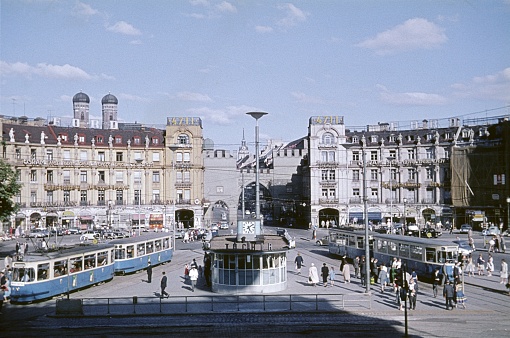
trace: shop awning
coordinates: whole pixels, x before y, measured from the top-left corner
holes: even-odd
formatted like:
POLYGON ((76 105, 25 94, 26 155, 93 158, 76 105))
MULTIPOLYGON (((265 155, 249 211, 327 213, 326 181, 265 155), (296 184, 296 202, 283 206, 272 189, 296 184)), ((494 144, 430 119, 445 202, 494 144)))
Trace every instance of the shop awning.
POLYGON ((93 216, 92 216, 86 215, 88 216, 81 216, 79 217, 81 221, 91 221, 93 220, 93 216))
POLYGON ((132 220, 145 220, 145 214, 141 213, 143 214, 132 214, 132 220))

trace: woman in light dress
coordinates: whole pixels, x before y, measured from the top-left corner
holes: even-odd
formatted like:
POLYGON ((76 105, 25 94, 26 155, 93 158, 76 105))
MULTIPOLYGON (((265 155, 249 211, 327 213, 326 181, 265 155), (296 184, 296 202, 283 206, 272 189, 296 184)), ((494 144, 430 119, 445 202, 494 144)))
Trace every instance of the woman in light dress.
POLYGON ((316 286, 317 283, 319 283, 319 277, 317 269, 314 264, 315 263, 311 263, 311 265, 309 268, 309 283, 310 283, 314 286, 316 286))
POLYGON ((468 275, 473 277, 476 270, 475 263, 474 265, 473 259, 471 255, 469 255, 467 262, 468 260, 468 262, 466 266, 466 271, 468 275))
POLYGON ((492 276, 492 272, 494 271, 494 265, 493 258, 494 257, 490 256, 487 262, 487 276, 492 276))
POLYGON ((508 266, 504 258, 501 261, 500 280, 500 284, 502 284, 506 285, 508 282, 508 266))

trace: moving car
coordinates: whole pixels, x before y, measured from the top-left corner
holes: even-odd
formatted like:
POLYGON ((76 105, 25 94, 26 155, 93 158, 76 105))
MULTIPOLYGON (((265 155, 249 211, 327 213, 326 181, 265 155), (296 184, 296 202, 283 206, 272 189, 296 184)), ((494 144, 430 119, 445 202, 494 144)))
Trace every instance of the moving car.
POLYGON ((462 224, 460 228, 460 233, 468 233, 471 229, 472 231, 472 227, 470 225, 466 224, 462 224))
POLYGON ((329 236, 324 236, 323 238, 319 239, 316 240, 316 245, 322 246, 326 246, 329 245, 329 236))
POLYGON ((462 255, 466 255, 466 256, 470 254, 474 251, 472 247, 470 246, 468 241, 466 240, 454 240, 453 243, 457 244, 459 247, 459 253, 462 255))

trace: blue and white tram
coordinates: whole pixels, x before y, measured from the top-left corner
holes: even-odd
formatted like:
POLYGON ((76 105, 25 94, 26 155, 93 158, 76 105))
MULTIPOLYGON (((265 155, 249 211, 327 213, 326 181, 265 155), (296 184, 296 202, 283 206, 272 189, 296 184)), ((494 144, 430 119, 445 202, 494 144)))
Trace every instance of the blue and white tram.
POLYGON ((13 262, 13 271, 11 285, 11 302, 16 303, 26 303, 50 298, 110 280, 114 277, 113 245, 109 244, 90 245, 86 244, 81 244, 76 246, 62 247, 57 251, 51 252, 33 252, 24 256, 22 261, 13 262))
POLYGON ((123 274, 132 273, 146 268, 149 260, 153 266, 171 261, 173 254, 173 248, 172 235, 168 233, 144 233, 140 236, 114 240, 110 242, 114 245, 115 258, 114 269, 116 274, 123 274))
MULTIPOLYGON (((394 258, 400 259, 402 264, 407 266, 408 273, 414 270, 424 280, 429 280, 434 270, 439 267, 441 273, 445 272, 450 278, 453 274, 453 268, 458 259, 458 246, 449 242, 434 239, 395 235, 369 232, 369 240, 370 256, 376 258, 379 263, 389 265, 394 258)), ((361 257, 365 255, 365 235, 364 231, 343 230, 339 229, 331 229, 329 235, 329 250, 330 254, 349 257, 349 259, 353 259, 357 256, 361 257)))
POLYGON ((406 264, 408 273, 415 270, 421 280, 431 280, 433 271, 437 268, 442 273, 446 273, 450 279, 453 278, 453 269, 455 264, 458 260, 458 246, 450 242, 434 239, 385 234, 375 234, 373 237, 373 256, 380 262, 386 264, 391 264, 391 260, 395 257, 400 258, 403 265, 406 264))

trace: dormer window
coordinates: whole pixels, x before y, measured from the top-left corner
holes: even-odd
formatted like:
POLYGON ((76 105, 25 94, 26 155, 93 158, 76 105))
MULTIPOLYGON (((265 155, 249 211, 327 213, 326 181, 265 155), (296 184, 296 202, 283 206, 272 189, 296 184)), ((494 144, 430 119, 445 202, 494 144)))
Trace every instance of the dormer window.
POLYGON ((154 145, 158 145, 159 143, 159 138, 157 137, 153 137, 152 140, 152 144, 154 145))
POLYGON ((468 138, 469 136, 469 131, 467 129, 463 129, 465 130, 462 130, 462 138, 468 138))
POLYGON ((394 135, 390 135, 388 139, 390 141, 388 142, 394 143, 396 139, 396 136, 394 135))
POLYGON ((85 135, 81 134, 82 135, 78 135, 78 142, 80 143, 84 143, 85 141, 85 135))
POLYGON ((100 143, 100 144, 104 143, 104 136, 100 135, 96 136, 96 143, 100 143))
POLYGON ((178 144, 189 144, 189 139, 188 135, 184 134, 182 134, 178 136, 178 144))
POLYGON ((376 135, 372 135, 371 138, 371 142, 373 143, 377 143, 378 137, 376 135))
POLYGON ((352 143, 359 143, 359 139, 358 136, 353 136, 352 139, 352 143))
POLYGON ((115 144, 122 144, 122 137, 120 136, 116 136, 115 139, 115 144))
POLYGON ((135 136, 133 139, 134 144, 136 145, 140 145, 141 143, 141 138, 139 136, 135 136))
POLYGON ((322 138, 322 143, 325 144, 329 145, 334 143, 334 136, 330 133, 325 133, 322 138))

